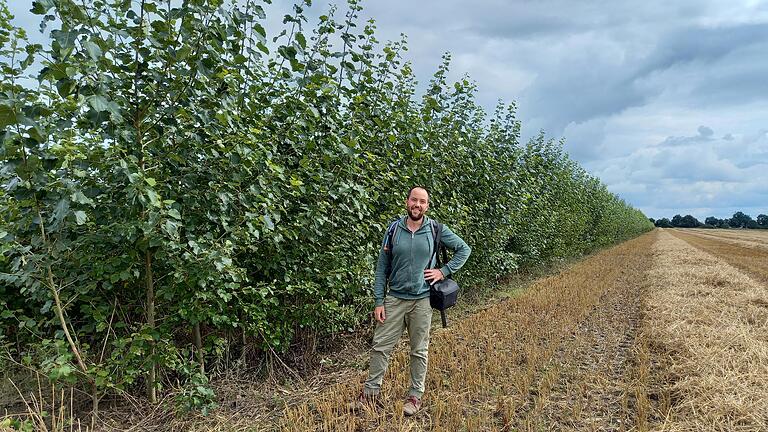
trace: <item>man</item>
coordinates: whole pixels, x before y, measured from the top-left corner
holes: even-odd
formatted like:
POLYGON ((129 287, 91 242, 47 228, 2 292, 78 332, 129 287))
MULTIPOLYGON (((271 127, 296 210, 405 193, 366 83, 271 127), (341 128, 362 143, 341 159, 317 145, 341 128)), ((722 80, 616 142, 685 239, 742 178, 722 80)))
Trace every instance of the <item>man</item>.
POLYGON ((374 335, 369 374, 362 393, 354 405, 358 407, 376 402, 391 353, 406 327, 408 331, 410 346, 410 364, 411 386, 404 408, 404 415, 414 415, 421 407, 421 398, 425 388, 428 348, 432 314, 429 297, 431 284, 451 275, 461 268, 471 253, 470 247, 447 227, 442 225, 442 244, 455 252, 452 259, 439 269, 432 268, 437 259, 437 254, 433 254, 434 242, 430 221, 425 215, 429 207, 429 194, 425 188, 415 187, 409 191, 406 203, 407 215, 398 221, 391 244, 387 242, 386 234, 378 259, 374 291, 375 299, 374 316, 377 322, 374 335), (389 293, 384 292, 388 283, 389 293))

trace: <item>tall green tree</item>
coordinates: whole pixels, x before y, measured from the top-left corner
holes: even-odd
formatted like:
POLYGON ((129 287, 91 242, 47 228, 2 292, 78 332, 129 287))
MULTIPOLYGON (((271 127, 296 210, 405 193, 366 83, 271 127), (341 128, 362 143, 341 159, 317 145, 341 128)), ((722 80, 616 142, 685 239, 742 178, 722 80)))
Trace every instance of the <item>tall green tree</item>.
POLYGON ((750 223, 753 219, 748 215, 740 211, 736 211, 729 221, 729 225, 734 228, 747 228, 750 223))
POLYGON ((307 0, 283 18, 283 31, 268 36, 264 27, 265 9, 258 1, 186 0, 180 2, 103 0, 39 0, 31 6, 52 38, 46 46, 26 43, 24 32, 13 27, 6 9, 0 9, 1 66, 4 72, 0 92, 1 170, 0 227, 0 339, 11 347, 13 359, 45 372, 54 383, 62 381, 88 389, 93 398, 94 414, 104 393, 143 390, 152 402, 170 385, 183 383, 182 404, 207 410, 214 398, 207 384, 210 373, 286 351, 298 340, 311 351, 320 337, 364 323, 370 307, 374 265, 383 231, 391 219, 401 213, 405 190, 417 183, 432 191, 434 216, 460 232, 476 251, 461 277, 465 286, 493 282, 521 266, 577 255, 646 232, 653 224, 570 159, 561 145, 542 134, 522 144, 515 104, 501 104, 489 116, 475 100, 476 84, 467 77, 449 83, 449 54, 420 95, 403 40, 382 44, 376 39, 374 21, 361 22, 359 2, 350 0, 343 13, 333 7, 311 27, 306 16, 307 0))
POLYGON ((757 224, 762 228, 768 228, 768 215, 764 214, 759 214, 756 219, 757 224))

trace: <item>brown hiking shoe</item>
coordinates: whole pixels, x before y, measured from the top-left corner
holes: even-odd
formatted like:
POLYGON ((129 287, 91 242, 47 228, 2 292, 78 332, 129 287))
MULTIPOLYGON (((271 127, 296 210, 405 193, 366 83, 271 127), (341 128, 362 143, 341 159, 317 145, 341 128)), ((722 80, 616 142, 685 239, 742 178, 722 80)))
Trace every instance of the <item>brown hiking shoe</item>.
POLYGON ((366 394, 361 391, 357 398, 348 404, 350 411, 360 411, 366 409, 372 409, 381 406, 381 402, 378 395, 372 395, 366 394))
POLYGON ((410 395, 406 400, 406 403, 404 404, 403 411, 406 416, 412 416, 420 410, 421 406, 421 401, 418 397, 410 395))

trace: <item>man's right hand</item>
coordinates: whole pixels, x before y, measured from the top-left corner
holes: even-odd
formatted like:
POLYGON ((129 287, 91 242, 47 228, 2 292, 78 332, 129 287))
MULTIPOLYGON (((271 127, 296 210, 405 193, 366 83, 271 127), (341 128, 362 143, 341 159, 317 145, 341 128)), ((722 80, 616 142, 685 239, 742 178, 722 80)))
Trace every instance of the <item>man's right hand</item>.
POLYGON ((381 323, 384 323, 386 316, 385 308, 382 304, 382 306, 376 306, 374 310, 374 315, 375 319, 381 323))

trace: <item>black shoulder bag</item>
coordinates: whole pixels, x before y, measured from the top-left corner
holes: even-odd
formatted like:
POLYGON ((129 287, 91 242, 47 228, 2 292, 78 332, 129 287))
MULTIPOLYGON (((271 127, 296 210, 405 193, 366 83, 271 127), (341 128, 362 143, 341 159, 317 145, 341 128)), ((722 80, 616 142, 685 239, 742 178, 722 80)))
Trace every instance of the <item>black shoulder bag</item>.
MULTIPOLYGON (((445 278, 430 285, 430 304, 432 308, 440 311, 443 328, 447 327, 446 310, 456 304, 459 291, 459 285, 447 275, 445 278)), ((433 249, 433 254, 438 270, 441 266, 441 263, 439 250, 442 249, 442 263, 448 262, 446 249, 441 245, 442 229, 442 224, 432 221, 432 230, 434 242, 433 249)), ((428 268, 432 261, 431 256, 428 268)))

